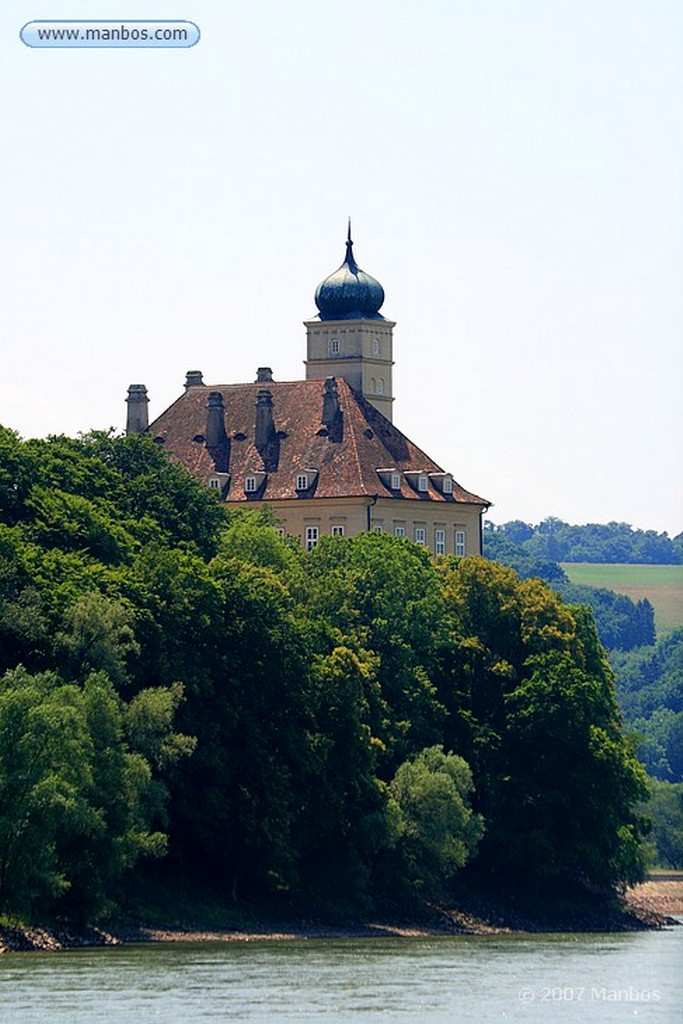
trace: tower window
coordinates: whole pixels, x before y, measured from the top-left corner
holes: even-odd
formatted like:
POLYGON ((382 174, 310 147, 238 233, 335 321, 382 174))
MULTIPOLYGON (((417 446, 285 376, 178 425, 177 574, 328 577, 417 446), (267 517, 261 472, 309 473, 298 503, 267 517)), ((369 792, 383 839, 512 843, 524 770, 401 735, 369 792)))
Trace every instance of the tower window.
POLYGON ((319 534, 319 528, 316 526, 311 526, 305 528, 305 547, 307 551, 311 551, 318 544, 319 534))
POLYGON ((445 540, 445 529, 441 528, 435 528, 435 554, 444 556, 446 547, 445 540))
POLYGON ((256 476, 247 476, 245 479, 244 489, 246 493, 252 493, 256 491, 256 476))
POLYGON ((329 344, 329 355, 338 355, 341 349, 340 342, 338 339, 330 339, 329 344))
POLYGON ((379 338, 373 338, 372 343, 372 354, 376 356, 380 354, 380 342, 379 338))
POLYGON ((461 530, 455 530, 455 555, 461 557, 465 555, 466 541, 465 532, 461 530))
POLYGON ((384 395, 385 391, 385 386, 383 377, 377 380, 377 395, 384 395))

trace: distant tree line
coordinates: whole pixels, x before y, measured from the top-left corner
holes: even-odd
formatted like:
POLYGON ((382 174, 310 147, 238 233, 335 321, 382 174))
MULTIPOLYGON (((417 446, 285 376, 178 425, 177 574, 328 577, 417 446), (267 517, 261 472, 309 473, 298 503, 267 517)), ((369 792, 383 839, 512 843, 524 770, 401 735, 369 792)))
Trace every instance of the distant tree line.
POLYGON ((326 539, 311 553, 276 532, 266 512, 228 513, 213 494, 142 435, 123 438, 100 433, 26 441, 0 427, 0 913, 90 919, 109 912, 144 863, 163 856, 172 879, 208 881, 225 900, 290 898, 322 908, 365 909, 379 901, 442 896, 460 869, 505 885, 552 889, 586 885, 608 891, 642 876, 645 822, 638 808, 647 795, 646 777, 621 726, 612 673, 588 608, 568 605, 544 583, 482 558, 435 558, 409 541, 378 534, 326 539))
POLYGON ((672 538, 665 533, 648 530, 633 529, 629 524, 614 522, 602 524, 570 525, 555 517, 548 517, 536 526, 517 520, 500 525, 486 523, 486 542, 495 537, 509 541, 532 560, 551 563, 566 562, 662 564, 683 564, 683 532, 672 538))

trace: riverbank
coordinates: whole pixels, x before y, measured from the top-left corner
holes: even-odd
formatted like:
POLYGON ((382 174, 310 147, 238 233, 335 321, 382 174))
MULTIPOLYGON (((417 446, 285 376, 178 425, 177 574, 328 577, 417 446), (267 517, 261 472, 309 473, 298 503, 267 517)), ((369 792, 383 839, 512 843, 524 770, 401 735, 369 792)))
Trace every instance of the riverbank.
POLYGON ((204 928, 198 923, 176 923, 167 927, 121 924, 82 928, 0 927, 0 952, 54 951, 84 947, 113 946, 125 943, 267 941, 294 939, 386 937, 415 937, 444 934, 483 935, 523 932, 609 932, 654 929, 681 923, 674 919, 683 915, 683 875, 658 875, 629 890, 621 908, 599 903, 560 903, 531 912, 528 906, 519 906, 512 900, 502 901, 470 892, 462 893, 457 907, 430 906, 416 919, 405 921, 384 921, 328 923, 306 919, 287 922, 250 922, 237 928, 204 928))

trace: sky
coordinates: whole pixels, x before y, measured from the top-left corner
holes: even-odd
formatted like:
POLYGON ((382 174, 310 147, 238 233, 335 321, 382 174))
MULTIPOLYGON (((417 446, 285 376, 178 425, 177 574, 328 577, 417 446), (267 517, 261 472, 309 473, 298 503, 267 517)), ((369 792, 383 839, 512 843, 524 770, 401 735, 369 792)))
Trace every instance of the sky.
POLYGON ((0 422, 27 437, 125 427, 125 396, 130 383, 147 385, 152 419, 181 394, 187 369, 202 369, 207 384, 251 381, 258 366, 271 365, 276 381, 304 377, 305 329, 317 284, 341 264, 349 215, 357 263, 385 287, 384 315, 394 321, 394 423, 465 487, 492 501, 490 520, 536 523, 551 515, 573 523, 618 521, 675 535, 683 530, 683 8, 678 0, 368 0, 243 0, 1 0, 0 22, 0 422), (18 34, 31 19, 190 19, 202 32, 195 47, 163 49, 31 48, 18 34))

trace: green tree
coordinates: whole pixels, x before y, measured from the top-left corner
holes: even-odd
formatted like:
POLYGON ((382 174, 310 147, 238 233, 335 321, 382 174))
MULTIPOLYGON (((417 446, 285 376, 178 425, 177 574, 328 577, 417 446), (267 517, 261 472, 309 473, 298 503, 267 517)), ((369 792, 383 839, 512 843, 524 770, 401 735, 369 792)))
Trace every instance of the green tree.
POLYGON ((619 882, 637 879, 643 870, 638 841, 645 825, 633 808, 647 793, 645 776, 623 734, 610 670, 587 609, 565 607, 557 595, 538 580, 518 580, 513 571, 477 558, 443 564, 442 576, 452 624, 451 640, 444 650, 444 674, 439 696, 450 712, 447 743, 461 752, 472 768, 476 787, 476 807, 484 816, 488 828, 480 848, 479 864, 488 871, 511 877, 580 884, 586 881, 608 889, 619 882))
POLYGON ((453 876, 474 854, 484 831, 483 818, 472 811, 469 801, 473 787, 472 774, 466 762, 457 755, 445 753, 439 745, 426 749, 400 765, 388 789, 400 812, 398 847, 405 874, 414 887, 430 895, 439 894, 453 876))
POLYGON ((158 856, 165 852, 166 836, 158 829, 165 821, 166 788, 154 774, 154 765, 128 739, 126 727, 135 742, 141 733, 158 736, 171 762, 193 751, 194 741, 171 733, 171 713, 183 694, 177 688, 168 698, 144 699, 144 711, 134 702, 127 710, 104 673, 92 673, 82 686, 63 683, 54 672, 32 675, 19 667, 0 678, 0 908, 28 916, 63 914, 72 919, 87 919, 105 910, 120 878, 142 856, 158 856))
POLYGON ((437 700, 435 677, 438 670, 436 655, 444 611, 437 575, 428 553, 417 545, 383 534, 362 534, 353 538, 324 538, 305 561, 306 577, 302 598, 310 616, 323 618, 333 629, 335 637, 362 657, 368 651, 376 660, 376 672, 381 700, 371 702, 371 727, 373 735, 384 745, 377 772, 387 782, 405 757, 440 739, 444 713, 437 700))

